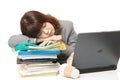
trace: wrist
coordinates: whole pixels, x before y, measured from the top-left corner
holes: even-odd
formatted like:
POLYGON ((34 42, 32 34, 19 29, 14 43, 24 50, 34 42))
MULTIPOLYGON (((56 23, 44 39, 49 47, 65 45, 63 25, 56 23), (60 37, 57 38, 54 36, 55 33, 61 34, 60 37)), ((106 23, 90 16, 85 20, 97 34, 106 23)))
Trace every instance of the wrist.
POLYGON ((36 38, 36 43, 39 43, 45 41, 45 39, 41 38, 36 38))
POLYGON ((42 42, 40 40, 40 38, 36 38, 36 43, 42 42))
POLYGON ((28 42, 31 43, 36 43, 36 39, 34 38, 29 38, 28 42))

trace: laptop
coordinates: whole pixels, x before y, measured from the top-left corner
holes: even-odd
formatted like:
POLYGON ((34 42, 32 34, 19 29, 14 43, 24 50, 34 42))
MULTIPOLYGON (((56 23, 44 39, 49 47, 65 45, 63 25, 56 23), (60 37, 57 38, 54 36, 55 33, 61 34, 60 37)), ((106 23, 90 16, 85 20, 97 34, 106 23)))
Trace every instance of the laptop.
POLYGON ((110 32, 102 32, 86 33, 80 33, 78 34, 77 45, 76 43, 74 54, 73 61, 72 65, 76 67, 76 68, 80 70, 80 73, 84 73, 95 72, 100 71, 113 70, 117 69, 117 66, 120 55, 120 31, 114 31, 110 32))

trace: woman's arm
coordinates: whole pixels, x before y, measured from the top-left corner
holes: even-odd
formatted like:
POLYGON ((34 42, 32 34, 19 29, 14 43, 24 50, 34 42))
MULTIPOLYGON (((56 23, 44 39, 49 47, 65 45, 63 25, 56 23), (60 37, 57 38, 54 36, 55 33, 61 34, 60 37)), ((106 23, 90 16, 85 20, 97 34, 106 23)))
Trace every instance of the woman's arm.
POLYGON ((74 53, 75 46, 77 42, 77 35, 74 29, 75 28, 73 28, 68 38, 67 45, 66 43, 67 50, 64 52, 67 53, 68 57, 73 51, 74 53))
POLYGON ((77 35, 76 31, 75 31, 73 26, 73 22, 69 21, 60 21, 60 22, 62 28, 61 29, 61 33, 60 33, 62 36, 62 41, 66 44, 67 48, 67 50, 62 53, 65 54, 69 56, 72 52, 74 52, 75 47, 77 40, 77 35))
MULTIPOLYGON (((66 44, 66 50, 65 51, 61 51, 62 53, 61 54, 57 56, 59 64, 60 63, 61 64, 66 62, 68 58, 71 54, 72 53, 74 52, 75 47, 77 40, 77 35, 75 31, 73 30, 75 29, 71 30, 70 33, 68 30, 69 35, 67 35, 67 34, 62 36, 63 41, 62 39, 62 41, 66 44)), ((66 31, 66 30, 65 29, 65 31, 66 31)))
POLYGON ((20 34, 18 35, 14 35, 10 37, 8 41, 8 45, 12 48, 18 44, 23 43, 21 42, 26 42, 35 43, 35 38, 30 38, 24 35, 20 34))
POLYGON ((39 45, 43 46, 50 43, 55 42, 59 42, 60 40, 60 43, 62 39, 62 35, 55 35, 51 36, 47 38, 37 38, 36 41, 38 43, 43 42, 39 45))

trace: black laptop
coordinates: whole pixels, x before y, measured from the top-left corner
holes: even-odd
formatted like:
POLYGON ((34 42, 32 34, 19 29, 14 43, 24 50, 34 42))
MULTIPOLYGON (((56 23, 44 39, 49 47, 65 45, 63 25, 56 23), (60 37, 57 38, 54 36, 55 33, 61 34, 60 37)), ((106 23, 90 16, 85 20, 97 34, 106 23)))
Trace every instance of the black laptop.
POLYGON ((88 33, 80 33, 78 34, 78 38, 74 53, 75 53, 73 59, 73 63, 71 64, 80 70, 80 73, 96 72, 98 71, 115 70, 117 67, 118 62, 120 55, 120 31, 113 31, 111 32, 104 32, 88 33))

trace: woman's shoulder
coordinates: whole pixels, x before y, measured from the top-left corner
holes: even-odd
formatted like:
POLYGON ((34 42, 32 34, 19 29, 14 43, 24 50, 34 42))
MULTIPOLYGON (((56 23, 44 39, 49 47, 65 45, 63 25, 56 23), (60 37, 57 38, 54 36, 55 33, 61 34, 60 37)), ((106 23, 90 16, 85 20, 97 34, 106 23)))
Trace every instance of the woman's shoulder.
POLYGON ((69 20, 59 20, 59 23, 62 25, 73 25, 73 22, 69 20))
POLYGON ((59 22, 62 28, 71 29, 73 29, 73 22, 69 20, 59 20, 59 22))
POLYGON ((27 36, 20 34, 16 34, 9 37, 12 38, 19 38, 23 37, 24 38, 29 38, 27 36))

